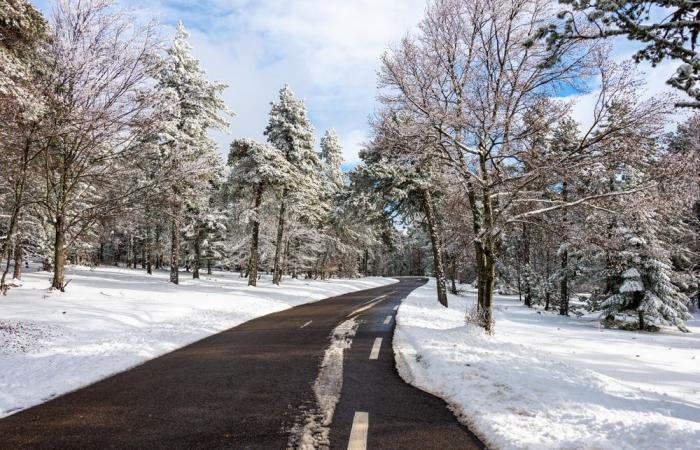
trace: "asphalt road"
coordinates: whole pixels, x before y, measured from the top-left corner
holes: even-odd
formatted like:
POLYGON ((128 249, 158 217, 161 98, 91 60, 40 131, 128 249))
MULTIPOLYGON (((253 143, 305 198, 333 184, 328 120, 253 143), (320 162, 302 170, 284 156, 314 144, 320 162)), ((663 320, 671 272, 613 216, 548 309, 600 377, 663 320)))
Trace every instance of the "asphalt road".
POLYGON ((294 426, 302 413, 315 398, 313 387, 332 330, 352 313, 383 294, 387 296, 370 308, 356 314, 359 326, 351 346, 345 352, 342 390, 330 429, 331 449, 447 450, 484 448, 479 440, 457 421, 442 400, 404 383, 396 371, 391 344, 394 326, 395 307, 412 290, 424 283, 424 279, 410 278, 397 284, 352 293, 297 307, 250 321, 86 387, 0 420, 0 449, 286 449, 294 426))

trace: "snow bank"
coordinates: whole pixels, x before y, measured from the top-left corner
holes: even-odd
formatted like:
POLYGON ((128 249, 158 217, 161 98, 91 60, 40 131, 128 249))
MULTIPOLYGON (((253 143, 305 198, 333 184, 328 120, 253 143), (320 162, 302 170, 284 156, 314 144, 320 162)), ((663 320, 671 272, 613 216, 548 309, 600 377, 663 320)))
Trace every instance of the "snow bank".
POLYGON ((473 307, 476 295, 472 292, 465 297, 449 296, 450 309, 445 310, 437 302, 432 281, 411 294, 399 308, 394 343, 399 373, 409 382, 446 400, 461 419, 492 448, 509 449, 700 449, 700 317, 688 322, 692 335, 669 330, 656 334, 600 329, 594 317, 568 318, 548 312, 525 308, 513 297, 496 297, 496 335, 488 336, 472 325, 465 325, 465 311, 473 307))
POLYGON ((382 278, 368 278, 349 280, 311 281, 285 279, 281 286, 272 285, 269 278, 263 277, 257 288, 248 287, 246 280, 233 273, 216 272, 211 276, 203 275, 202 280, 190 280, 183 274, 181 284, 176 286, 169 283, 165 272, 149 276, 135 270, 112 268, 91 269, 74 267, 66 275, 70 280, 65 293, 46 291, 50 274, 41 271, 24 275, 23 286, 11 289, 7 296, 0 298, 0 417, 34 405, 121 371, 248 320, 305 303, 352 291, 390 284, 397 280, 382 278))

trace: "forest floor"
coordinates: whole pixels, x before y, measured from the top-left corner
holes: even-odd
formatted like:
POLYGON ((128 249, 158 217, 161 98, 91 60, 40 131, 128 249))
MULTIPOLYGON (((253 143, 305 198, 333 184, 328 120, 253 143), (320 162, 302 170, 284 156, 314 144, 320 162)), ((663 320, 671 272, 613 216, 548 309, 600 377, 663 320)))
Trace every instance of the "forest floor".
POLYGON ((50 274, 30 269, 23 277, 23 285, 10 290, 7 296, 0 298, 0 417, 24 409, 124 370, 208 336, 255 318, 302 304, 353 291, 386 285, 396 281, 388 278, 368 278, 345 280, 314 281, 285 279, 281 286, 273 286, 269 276, 263 276, 256 288, 247 287, 247 280, 234 273, 215 272, 210 276, 203 274, 201 280, 192 280, 190 274, 182 272, 180 286, 168 283, 168 272, 157 272, 151 277, 138 270, 110 267, 92 269, 85 267, 70 267, 66 275, 69 281, 65 293, 48 291, 50 274))
POLYGON ((524 307, 515 296, 497 296, 495 300, 495 334, 487 337, 479 327, 465 323, 466 312, 474 308, 475 292, 468 289, 463 296, 450 295, 447 313, 436 301, 434 279, 416 290, 402 303, 398 313, 394 344, 399 372, 406 381, 446 400, 458 417, 492 449, 700 449, 700 314, 687 323, 692 334, 666 328, 658 333, 621 331, 601 328, 594 315, 577 318, 560 316, 552 311, 524 307))

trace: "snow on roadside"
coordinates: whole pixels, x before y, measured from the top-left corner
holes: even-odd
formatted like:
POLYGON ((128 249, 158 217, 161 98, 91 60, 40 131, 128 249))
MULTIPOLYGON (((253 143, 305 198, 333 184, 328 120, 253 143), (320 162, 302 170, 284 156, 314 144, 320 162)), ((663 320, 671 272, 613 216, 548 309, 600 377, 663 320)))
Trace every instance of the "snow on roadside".
POLYGON ((95 269, 72 267, 66 275, 70 282, 65 293, 47 291, 49 274, 45 272, 25 273, 22 287, 11 289, 7 296, 0 298, 0 418, 91 383, 251 319, 302 304, 353 291, 395 283, 393 278, 368 278, 345 280, 313 281, 285 279, 281 286, 272 286, 269 277, 263 277, 256 288, 247 287, 246 280, 233 273, 214 272, 211 276, 203 275, 201 280, 190 280, 184 273, 179 287, 167 282, 167 273, 162 272, 149 276, 135 270, 112 268, 95 269))
POLYGON ((526 308, 514 297, 496 297, 496 335, 487 337, 479 328, 464 324, 465 311, 474 305, 474 292, 465 297, 449 296, 450 309, 446 310, 437 303, 433 280, 412 292, 399 308, 394 343, 398 369, 404 379, 422 389, 445 399, 461 419, 492 448, 501 449, 694 449, 700 448, 700 320, 689 321, 690 335, 670 330, 655 334, 600 329, 593 320, 568 318, 526 308))

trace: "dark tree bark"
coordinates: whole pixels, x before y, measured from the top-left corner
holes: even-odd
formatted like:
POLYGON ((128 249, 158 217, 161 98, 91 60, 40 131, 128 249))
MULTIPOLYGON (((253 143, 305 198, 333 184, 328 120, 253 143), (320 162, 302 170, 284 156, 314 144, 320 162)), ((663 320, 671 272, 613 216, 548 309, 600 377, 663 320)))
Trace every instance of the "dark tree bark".
POLYGON ((439 235, 437 219, 434 205, 431 193, 426 190, 423 193, 423 202, 433 254, 434 271, 437 287, 437 296, 439 303, 446 307, 448 307, 446 291, 445 273, 442 256, 443 252, 441 246, 441 240, 439 235))
POLYGON ((171 241, 170 264, 170 283, 179 284, 179 269, 180 247, 180 226, 179 214, 173 217, 171 229, 171 241))
POLYGON ((52 279, 51 287, 63 291, 64 287, 65 255, 65 246, 66 242, 65 235, 65 230, 64 217, 60 214, 55 218, 54 227, 55 236, 54 243, 54 262, 53 266, 54 271, 54 275, 52 279))
POLYGON ((273 284, 279 285, 282 278, 282 274, 281 259, 283 250, 282 248, 285 223, 287 191, 285 187, 283 193, 279 213, 276 242, 273 271, 273 284))
POLYGON ((21 281, 22 269, 22 261, 23 259, 21 242, 18 241, 15 247, 14 258, 14 265, 13 278, 21 281))
POLYGON ((194 239, 194 254, 193 269, 192 273, 193 279, 200 279, 200 271, 201 249, 201 243, 203 239, 203 232, 201 224, 198 224, 194 239))
MULTIPOLYGON (((568 218, 567 209, 564 209, 563 214, 564 238, 563 243, 564 247, 561 252, 560 257, 561 278, 560 279, 560 301, 559 314, 562 315, 568 316, 569 312, 569 301, 568 278, 568 248, 565 246, 569 243, 566 235, 567 231, 568 218)), ((562 200, 567 203, 568 200, 567 183, 563 181, 562 196, 562 200)))
POLYGON ((258 215, 259 213, 259 208, 262 202, 262 198, 264 191, 264 187, 263 183, 259 183, 256 190, 254 206, 254 218, 252 226, 252 234, 251 243, 250 260, 248 266, 248 286, 256 286, 257 281, 259 258, 259 226, 260 224, 258 215))

